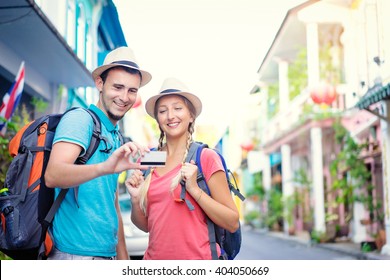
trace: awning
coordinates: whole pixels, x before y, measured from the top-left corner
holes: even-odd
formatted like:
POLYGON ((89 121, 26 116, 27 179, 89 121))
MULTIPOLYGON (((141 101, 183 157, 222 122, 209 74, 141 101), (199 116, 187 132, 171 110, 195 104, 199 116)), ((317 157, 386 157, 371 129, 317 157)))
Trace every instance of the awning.
POLYGON ((359 102, 354 106, 359 108, 360 109, 369 109, 369 106, 383 100, 389 100, 390 98, 390 83, 385 86, 379 85, 377 85, 367 91, 367 92, 359 101, 359 102))
MULTIPOLYGON (((104 44, 104 49, 110 51, 118 47, 127 46, 127 44, 123 33, 118 14, 117 9, 115 5, 112 1, 108 1, 106 5, 104 6, 98 29, 101 39, 104 44)), ((101 65, 99 61, 99 65, 101 65)), ((105 53, 104 56, 105 58, 105 53)))
POLYGON ((42 12, 33 0, 0 0, 0 34, 1 42, 23 59, 27 65, 35 69, 50 82, 54 84, 65 84, 68 88, 94 86, 93 80, 90 72, 69 46, 62 36, 42 12))

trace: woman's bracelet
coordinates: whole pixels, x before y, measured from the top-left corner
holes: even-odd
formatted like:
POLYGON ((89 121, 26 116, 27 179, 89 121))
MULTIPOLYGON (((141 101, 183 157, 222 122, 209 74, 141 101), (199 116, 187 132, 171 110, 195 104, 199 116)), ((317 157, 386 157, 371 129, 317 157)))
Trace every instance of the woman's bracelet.
POLYGON ((202 189, 200 189, 200 193, 197 199, 196 200, 197 204, 201 198, 201 197, 203 193, 202 189))

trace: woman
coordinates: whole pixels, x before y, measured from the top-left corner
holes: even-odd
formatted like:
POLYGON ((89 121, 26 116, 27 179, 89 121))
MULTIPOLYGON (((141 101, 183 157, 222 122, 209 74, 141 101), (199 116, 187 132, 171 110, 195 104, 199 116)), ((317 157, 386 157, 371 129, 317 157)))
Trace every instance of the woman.
POLYGON ((206 215, 216 224, 232 232, 236 231, 239 226, 239 215, 230 193, 222 163, 217 153, 210 149, 204 149, 201 155, 201 164, 205 178, 210 190, 211 197, 203 193, 197 182, 197 167, 194 161, 186 164, 185 160, 192 141, 196 117, 201 113, 202 104, 199 98, 188 91, 181 82, 173 78, 165 79, 160 93, 148 99, 145 105, 147 113, 157 120, 160 130, 160 134, 158 150, 167 151, 167 158, 165 166, 153 168, 145 180, 140 171, 135 171, 130 178, 125 182, 131 197, 133 207, 131 216, 133 223, 141 229, 149 233, 149 244, 143 259, 163 259, 167 260, 180 259, 211 259, 206 215), (194 211, 190 211, 180 198, 181 187, 180 183, 182 179, 185 183, 186 197, 195 207, 194 211))

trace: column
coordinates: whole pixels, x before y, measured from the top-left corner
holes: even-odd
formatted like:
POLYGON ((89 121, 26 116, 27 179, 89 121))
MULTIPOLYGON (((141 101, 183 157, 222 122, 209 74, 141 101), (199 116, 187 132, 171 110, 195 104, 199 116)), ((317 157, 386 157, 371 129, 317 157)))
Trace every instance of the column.
POLYGON ((262 153, 263 167, 263 184, 266 192, 268 193, 271 188, 271 183, 272 179, 271 178, 271 169, 270 158, 268 154, 266 154, 262 153))
POLYGON ((321 128, 312 128, 310 132, 311 141, 312 171, 313 184, 312 187, 312 196, 314 211, 314 230, 321 232, 326 232, 325 219, 324 194, 323 169, 323 163, 322 156, 323 158, 322 139, 322 133, 321 128))
POLYGON ((386 116, 386 120, 381 119, 382 148, 382 159, 383 181, 383 191, 384 209, 385 219, 386 243, 382 248, 381 253, 383 254, 390 255, 390 180, 389 176, 390 172, 390 155, 389 151, 390 145, 390 118, 388 114, 390 111, 390 101, 382 101, 383 116, 386 116))
MULTIPOLYGON (((362 225, 359 218, 353 218, 352 221, 353 234, 352 237, 353 242, 358 243, 363 242, 361 241, 366 241, 369 236, 368 237, 366 226, 362 225)), ((364 205, 360 202, 354 202, 353 211, 353 217, 364 217, 365 210, 364 205)))
MULTIPOLYGON (((263 184, 265 191, 266 194, 269 195, 272 185, 271 169, 271 165, 270 158, 269 154, 262 153, 263 171, 263 175, 262 180, 263 178, 263 184)), ((268 215, 268 203, 266 198, 262 203, 261 206, 261 208, 264 214, 267 215, 268 215)))
MULTIPOLYGON (((294 189, 293 188, 291 160, 291 149, 290 145, 281 145, 282 163, 282 173, 283 195, 283 199, 286 200, 286 198, 293 194, 294 189)), ((286 226, 284 228, 284 232, 288 234, 288 229, 293 225, 289 225, 286 219, 285 218, 284 222, 286 226)), ((286 211, 286 208, 283 210, 286 211)))

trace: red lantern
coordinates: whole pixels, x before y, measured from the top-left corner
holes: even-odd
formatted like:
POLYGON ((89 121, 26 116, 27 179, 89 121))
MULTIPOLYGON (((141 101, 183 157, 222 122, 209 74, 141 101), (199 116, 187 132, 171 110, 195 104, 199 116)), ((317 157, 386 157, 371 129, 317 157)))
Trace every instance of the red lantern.
POLYGON ((335 87, 326 82, 322 82, 317 86, 312 88, 310 94, 312 99, 316 104, 320 104, 324 103, 325 104, 330 105, 335 101, 337 94, 335 87))
POLYGON ((140 106, 142 104, 142 100, 141 99, 140 94, 137 94, 137 97, 135 102, 132 107, 132 108, 136 108, 140 106))
POLYGON ((249 141, 245 142, 240 145, 241 149, 245 151, 249 151, 253 150, 254 146, 253 142, 252 141, 249 141))

